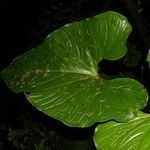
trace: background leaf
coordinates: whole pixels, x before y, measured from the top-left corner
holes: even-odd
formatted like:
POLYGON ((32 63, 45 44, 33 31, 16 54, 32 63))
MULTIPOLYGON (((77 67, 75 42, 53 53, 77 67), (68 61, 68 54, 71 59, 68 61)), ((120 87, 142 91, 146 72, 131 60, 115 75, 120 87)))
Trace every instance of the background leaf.
POLYGON ((46 38, 42 44, 28 52, 27 52, 13 60, 11 65, 2 72, 2 76, 6 83, 14 92, 18 92, 22 91, 26 94, 27 98, 34 106, 48 115, 60 120, 70 126, 86 127, 98 122, 114 119, 118 121, 126 121, 133 118, 138 110, 143 108, 147 101, 147 93, 143 86, 135 80, 126 78, 114 79, 108 81, 100 77, 98 64, 102 59, 115 60, 124 56, 127 50, 126 45, 125 47, 127 37, 131 31, 131 27, 126 18, 120 14, 115 12, 106 12, 89 19, 69 24, 53 32, 46 38))
POLYGON ((150 62, 150 49, 148 52, 147 58, 147 62, 150 62))
POLYGON ((147 60, 145 61, 149 62, 149 69, 150 67, 150 50, 148 51, 147 60))
POLYGON ((110 150, 108 149, 115 150, 146 150, 150 149, 150 141, 149 143, 150 135, 150 116, 149 114, 145 114, 141 112, 139 112, 137 117, 130 121, 126 123, 120 123, 113 121, 108 122, 103 124, 98 125, 95 130, 94 140, 97 148, 97 150, 110 150))

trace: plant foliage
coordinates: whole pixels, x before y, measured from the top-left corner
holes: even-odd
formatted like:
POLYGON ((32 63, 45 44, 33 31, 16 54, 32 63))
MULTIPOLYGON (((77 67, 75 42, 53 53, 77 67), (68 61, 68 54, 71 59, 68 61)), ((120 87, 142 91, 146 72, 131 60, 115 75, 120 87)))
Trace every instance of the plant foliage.
POLYGON ((147 58, 147 62, 149 62, 150 64, 150 49, 148 52, 147 58))
POLYGON ((70 126, 81 127, 87 127, 97 122, 107 121, 111 119, 114 119, 118 121, 127 121, 135 117, 136 112, 144 107, 147 101, 147 93, 143 86, 133 79, 125 78, 120 78, 109 80, 103 79, 99 73, 100 68, 98 67, 98 63, 103 59, 112 60, 116 60, 124 56, 127 52, 126 41, 131 31, 131 27, 126 18, 118 13, 109 11, 88 19, 66 25, 53 32, 44 40, 42 44, 18 57, 2 72, 2 77, 10 88, 15 92, 24 92, 29 102, 42 112, 59 120, 70 126))
POLYGON ((119 122, 112 121, 98 125, 95 130, 94 140, 97 148, 97 150, 110 150, 108 149, 115 150, 146 150, 150 149, 150 141, 149 143, 150 135, 150 115, 145 113, 139 112, 137 117, 130 121, 126 123, 117 123, 119 122))

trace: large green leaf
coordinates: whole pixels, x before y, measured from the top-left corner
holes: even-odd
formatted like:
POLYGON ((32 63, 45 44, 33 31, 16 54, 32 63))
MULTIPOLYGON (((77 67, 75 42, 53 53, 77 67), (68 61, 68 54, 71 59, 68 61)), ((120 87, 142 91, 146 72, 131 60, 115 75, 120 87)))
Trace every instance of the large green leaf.
POLYGON ((131 31, 131 27, 126 18, 120 14, 115 12, 106 12, 89 19, 69 24, 55 31, 48 36, 41 45, 18 57, 11 63, 11 65, 2 72, 2 76, 6 83, 14 92, 18 92, 22 91, 26 94, 27 98, 34 106, 48 115, 53 117, 71 126, 86 127, 98 122, 114 119, 120 121, 124 121, 132 119, 135 115, 137 111, 145 106, 147 99, 147 93, 143 86, 135 80, 126 78, 115 79, 108 81, 102 78, 98 72, 98 64, 102 59, 115 60, 124 56, 127 50, 126 45, 126 40, 131 31))
POLYGON ((95 130, 94 140, 97 148, 97 150, 149 150, 150 148, 150 116, 149 114, 145 114, 141 112, 139 112, 138 117, 137 117, 130 121, 126 123, 118 123, 114 121, 112 121, 98 125, 95 130))

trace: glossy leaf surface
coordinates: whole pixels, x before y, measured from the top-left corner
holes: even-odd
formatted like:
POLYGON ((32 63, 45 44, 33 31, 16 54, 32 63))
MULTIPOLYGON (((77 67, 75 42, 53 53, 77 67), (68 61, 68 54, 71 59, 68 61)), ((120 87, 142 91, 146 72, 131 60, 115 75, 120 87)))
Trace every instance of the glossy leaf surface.
POLYGON ((2 77, 10 88, 15 92, 23 91, 26 95, 28 100, 38 109, 70 126, 86 127, 98 122, 114 119, 120 121, 126 121, 134 118, 137 111, 145 106, 147 99, 147 93, 143 86, 133 79, 123 78, 111 80, 108 81, 102 78, 98 71, 99 71, 98 64, 102 59, 116 60, 124 56, 127 50, 126 45, 126 40, 131 31, 131 27, 126 18, 120 14, 115 12, 106 12, 91 18, 81 21, 65 25, 65 26, 53 32, 46 38, 42 44, 28 52, 27 52, 13 60, 11 65, 2 72, 2 77))
POLYGON ((150 148, 150 116, 149 114, 145 114, 140 112, 137 117, 130 121, 126 123, 118 123, 114 121, 113 121, 98 125, 95 130, 94 140, 97 148, 97 150, 149 150, 150 148))

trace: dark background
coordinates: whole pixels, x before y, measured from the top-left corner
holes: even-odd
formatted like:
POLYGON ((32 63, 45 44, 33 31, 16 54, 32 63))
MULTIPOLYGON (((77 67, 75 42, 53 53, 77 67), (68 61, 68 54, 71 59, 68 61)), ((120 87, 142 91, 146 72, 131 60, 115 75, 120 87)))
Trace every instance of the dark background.
MULTIPOLYGON (((103 72, 112 76, 128 76, 136 79, 143 84, 144 84, 149 93, 150 90, 150 72, 149 65, 146 61, 147 54, 150 47, 150 1, 148 0, 38 0, 40 1, 32 0, 0 0, 0 71, 9 65, 13 58, 34 47, 41 43, 44 38, 51 32, 67 23, 83 19, 100 13, 106 11, 111 10, 119 12, 127 17, 133 28, 133 30, 128 40, 127 46, 128 44, 129 51, 125 57, 115 62, 104 61, 99 64, 101 67, 103 72)), ((14 94, 7 88, 4 82, 0 78, 0 149, 5 150, 13 149, 15 150, 19 149, 23 150, 38 149, 41 145, 42 149, 49 150, 68 150, 81 150, 90 150, 95 149, 92 140, 93 132, 96 125, 90 128, 85 129, 71 128, 64 125, 60 122, 49 117, 38 111, 28 103, 23 94, 14 94)), ((149 104, 143 111, 150 113, 150 107, 149 104)))

